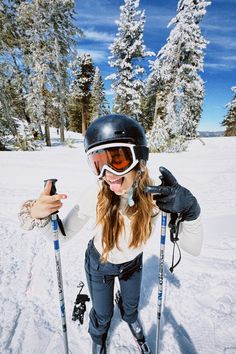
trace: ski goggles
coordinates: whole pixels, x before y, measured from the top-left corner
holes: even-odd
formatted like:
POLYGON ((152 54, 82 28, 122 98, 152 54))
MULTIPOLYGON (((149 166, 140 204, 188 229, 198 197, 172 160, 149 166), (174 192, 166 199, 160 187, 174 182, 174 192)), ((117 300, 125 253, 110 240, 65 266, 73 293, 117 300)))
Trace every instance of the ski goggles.
POLYGON ((126 143, 109 143, 111 144, 106 144, 95 147, 88 150, 87 153, 88 160, 93 172, 100 178, 104 175, 105 171, 106 170, 118 176, 122 176, 130 171, 137 165, 139 161, 136 157, 135 152, 135 145, 126 143))

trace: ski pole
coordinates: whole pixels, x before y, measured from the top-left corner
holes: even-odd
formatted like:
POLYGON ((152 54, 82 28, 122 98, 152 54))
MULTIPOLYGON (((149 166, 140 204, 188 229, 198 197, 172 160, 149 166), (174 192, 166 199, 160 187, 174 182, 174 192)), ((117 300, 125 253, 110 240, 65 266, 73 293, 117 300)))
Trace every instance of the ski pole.
MULTIPOLYGON (((64 344, 65 352, 67 354, 69 354, 68 338, 67 334, 66 315, 65 309, 64 294, 63 288, 62 269, 61 264, 60 249, 59 244, 58 229, 57 212, 56 212, 52 214, 51 215, 51 220, 52 230, 54 238, 54 249, 55 255, 56 269, 58 285, 59 298, 62 327, 64 344)), ((56 194, 56 187, 55 185, 57 181, 57 179, 49 179, 44 181, 44 185, 46 185, 47 181, 51 181, 52 185, 51 192, 50 190, 50 195, 52 195, 56 194)))
POLYGON ((159 274, 158 293, 157 314, 157 323, 156 344, 156 354, 160 353, 159 349, 160 345, 160 331, 162 303, 163 286, 164 272, 164 254, 165 250, 166 232, 167 218, 167 214, 166 212, 162 212, 161 221, 161 227, 160 248, 159 269, 159 274))

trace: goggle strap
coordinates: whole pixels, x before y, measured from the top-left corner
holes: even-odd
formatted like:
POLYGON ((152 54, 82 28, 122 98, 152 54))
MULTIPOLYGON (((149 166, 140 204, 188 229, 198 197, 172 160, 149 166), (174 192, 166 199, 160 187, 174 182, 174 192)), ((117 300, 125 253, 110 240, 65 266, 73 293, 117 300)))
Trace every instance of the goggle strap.
POLYGON ((137 160, 143 160, 147 161, 148 160, 149 152, 149 151, 148 147, 147 147, 143 145, 144 146, 133 146, 133 147, 135 154, 137 160))

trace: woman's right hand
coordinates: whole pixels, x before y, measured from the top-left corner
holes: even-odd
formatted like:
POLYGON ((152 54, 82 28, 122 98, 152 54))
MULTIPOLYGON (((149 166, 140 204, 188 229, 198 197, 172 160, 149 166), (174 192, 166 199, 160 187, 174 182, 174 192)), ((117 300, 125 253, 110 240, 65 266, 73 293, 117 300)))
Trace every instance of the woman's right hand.
POLYGON ((50 193, 52 185, 52 181, 47 181, 46 185, 43 191, 32 207, 31 210, 31 216, 32 218, 41 219, 47 217, 51 214, 57 211, 61 208, 63 204, 62 205, 61 199, 66 199, 68 195, 62 194, 56 194, 51 196, 50 193))

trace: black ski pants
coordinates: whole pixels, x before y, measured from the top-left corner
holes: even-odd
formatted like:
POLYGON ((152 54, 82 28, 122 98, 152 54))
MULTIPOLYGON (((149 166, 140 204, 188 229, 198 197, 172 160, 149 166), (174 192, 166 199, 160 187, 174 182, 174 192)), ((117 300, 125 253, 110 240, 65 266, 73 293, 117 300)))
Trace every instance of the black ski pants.
POLYGON ((113 314, 114 306, 114 285, 115 277, 118 277, 120 285, 120 289, 123 301, 124 312, 123 319, 130 324, 137 320, 138 314, 138 308, 140 295, 142 272, 142 258, 143 254, 141 253, 131 261, 120 264, 113 264, 109 262, 101 263, 99 253, 96 249, 92 240, 90 240, 85 255, 85 268, 88 285, 92 302, 92 308, 89 315, 90 319, 89 324, 89 332, 94 342, 98 344, 102 344, 106 338, 107 334, 113 314))

